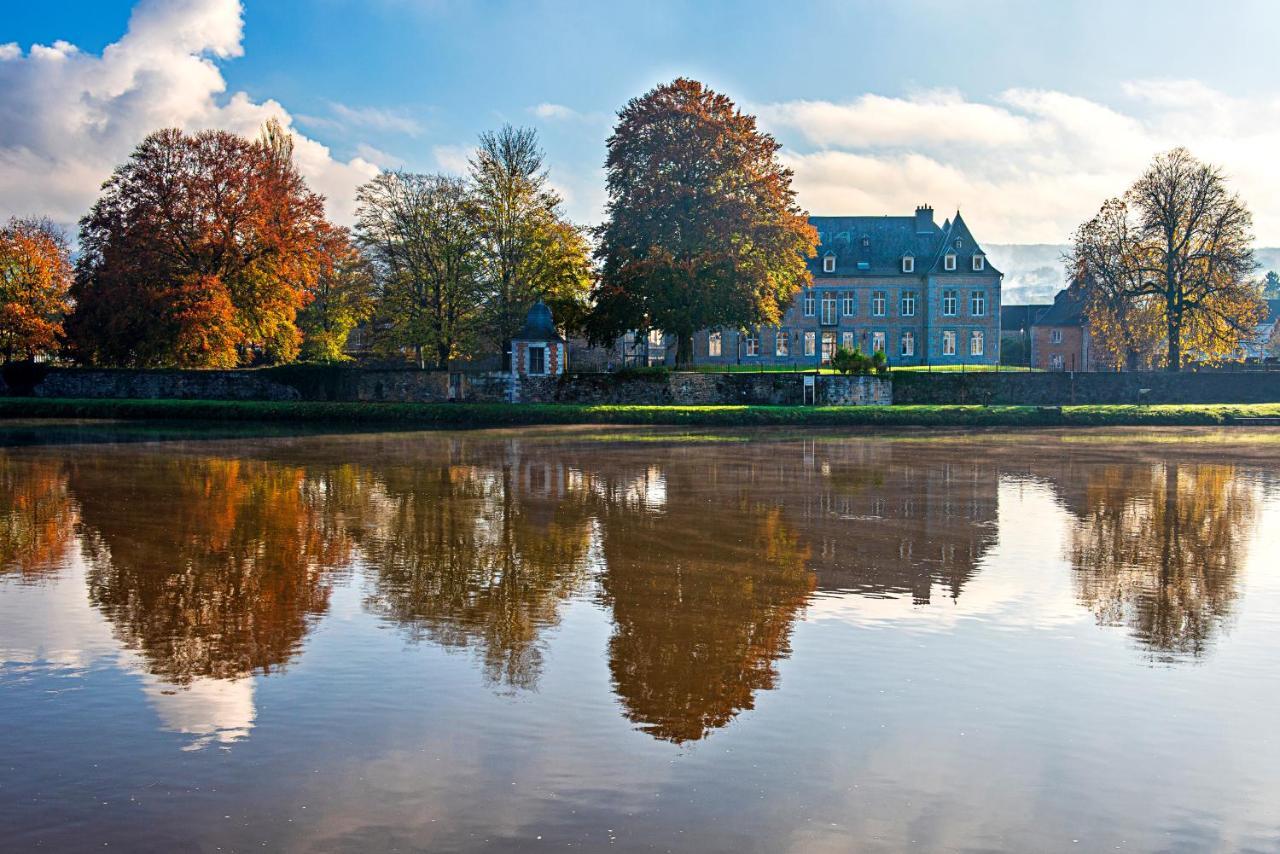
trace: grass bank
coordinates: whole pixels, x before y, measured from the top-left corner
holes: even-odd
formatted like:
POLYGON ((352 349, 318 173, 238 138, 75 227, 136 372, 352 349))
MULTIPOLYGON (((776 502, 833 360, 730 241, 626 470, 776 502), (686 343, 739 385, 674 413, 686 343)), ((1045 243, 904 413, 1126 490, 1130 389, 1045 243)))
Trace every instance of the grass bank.
POLYGON ((450 404, 220 401, 196 400, 128 400, 5 398, 0 399, 0 419, 41 418, 192 421, 209 423, 250 422, 427 428, 472 428, 551 424, 695 425, 704 426, 1077 426, 1220 425, 1256 417, 1280 418, 1280 404, 1153 405, 1102 405, 1054 407, 1012 406, 914 405, 871 407, 691 406, 450 404))

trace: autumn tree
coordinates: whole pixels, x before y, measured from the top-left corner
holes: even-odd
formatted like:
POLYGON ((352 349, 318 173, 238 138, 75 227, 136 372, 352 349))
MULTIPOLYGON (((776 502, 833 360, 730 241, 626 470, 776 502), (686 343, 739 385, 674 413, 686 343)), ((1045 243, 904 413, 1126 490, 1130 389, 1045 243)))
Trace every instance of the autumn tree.
POLYGON ((454 177, 387 171, 358 190, 357 233, 376 271, 379 300, 377 323, 382 345, 390 350, 411 349, 419 366, 447 367, 448 360, 468 348, 477 323, 482 296, 479 282, 480 242, 478 207, 466 182, 454 177))
POLYGON ((72 291, 77 306, 67 326, 76 358, 88 363, 140 366, 227 367, 259 360, 287 361, 297 356, 302 337, 294 321, 318 275, 321 242, 324 232, 323 199, 309 190, 293 162, 291 137, 272 121, 256 141, 216 130, 190 135, 173 128, 150 134, 106 182, 101 196, 81 223, 81 254, 72 291))
POLYGON ((346 360, 345 350, 349 336, 358 324, 368 319, 373 309, 373 277, 368 263, 345 228, 330 227, 325 229, 318 258, 318 268, 309 290, 307 303, 298 315, 297 324, 303 336, 300 355, 303 360, 329 362, 346 360))
POLYGON ((791 171, 778 163, 779 142, 757 129, 756 119, 739 111, 730 99, 688 79, 678 79, 629 102, 619 113, 619 121, 607 144, 607 223, 600 229, 597 257, 602 266, 591 327, 592 338, 604 344, 627 330, 658 328, 677 335, 677 364, 691 361, 693 333, 700 328, 776 323, 798 289, 811 280, 804 260, 814 254, 818 236, 795 201, 791 171))
POLYGON ((60 229, 48 220, 14 218, 0 229, 0 349, 6 364, 16 358, 31 359, 51 356, 58 350, 63 333, 63 320, 70 307, 68 297, 72 274, 66 237, 60 229))
POLYGON ((541 298, 551 307, 560 324, 583 316, 591 284, 590 251, 582 231, 568 222, 561 211, 561 198, 549 185, 542 152, 534 130, 507 126, 494 133, 484 133, 470 163, 470 179, 477 206, 481 254, 481 281, 484 291, 484 320, 487 333, 501 345, 505 361, 511 338, 518 332, 531 305, 541 298))
POLYGON ((1242 339, 1251 334, 1266 310, 1251 274, 1254 269, 1250 213, 1240 198, 1229 191, 1220 168, 1196 160, 1187 150, 1179 148, 1159 156, 1121 199, 1108 200, 1100 213, 1077 231, 1071 261, 1079 281, 1089 287, 1090 324, 1103 341, 1157 335, 1162 348, 1161 362, 1171 371, 1179 371, 1188 357, 1214 362, 1237 352, 1242 339))

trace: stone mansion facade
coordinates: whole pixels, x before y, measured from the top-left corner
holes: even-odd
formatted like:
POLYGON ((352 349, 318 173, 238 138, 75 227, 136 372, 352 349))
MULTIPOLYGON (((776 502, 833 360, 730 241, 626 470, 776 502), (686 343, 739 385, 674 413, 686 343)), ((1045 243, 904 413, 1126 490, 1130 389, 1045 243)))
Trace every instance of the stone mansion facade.
MULTIPOLYGON (((999 362, 1002 273, 992 267, 959 213, 939 226, 934 220, 932 207, 920 206, 912 216, 811 217, 820 239, 816 256, 809 261, 814 283, 799 293, 778 325, 745 330, 705 330, 694 335, 695 364, 814 366, 827 363, 838 347, 859 348, 867 354, 883 349, 890 365, 991 365, 999 362)), ((627 363, 660 364, 674 362, 674 343, 658 331, 623 343, 627 363)))

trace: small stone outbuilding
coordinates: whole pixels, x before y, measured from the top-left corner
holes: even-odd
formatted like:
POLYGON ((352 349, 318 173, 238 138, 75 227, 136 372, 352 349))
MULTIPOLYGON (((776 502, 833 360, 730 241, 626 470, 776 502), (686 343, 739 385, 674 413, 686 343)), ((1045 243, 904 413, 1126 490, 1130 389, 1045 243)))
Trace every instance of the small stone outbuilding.
POLYGON ((511 351, 512 374, 516 376, 558 376, 564 373, 566 368, 566 349, 565 340, 556 329, 551 311, 545 303, 540 300, 528 311, 524 325, 512 340, 511 351))

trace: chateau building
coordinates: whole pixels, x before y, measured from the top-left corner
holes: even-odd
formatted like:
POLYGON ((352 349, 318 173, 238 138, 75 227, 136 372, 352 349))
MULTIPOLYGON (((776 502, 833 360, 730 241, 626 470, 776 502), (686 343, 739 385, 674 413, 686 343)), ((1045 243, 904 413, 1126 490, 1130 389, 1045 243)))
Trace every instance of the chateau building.
MULTIPOLYGON (((712 329, 695 334, 694 361, 699 364, 754 364, 810 366, 827 363, 838 347, 859 348, 866 354, 884 350, 890 365, 993 365, 999 362, 1002 274, 991 265, 959 213, 939 226, 930 207, 921 205, 912 216, 810 217, 820 239, 816 257, 809 261, 814 283, 798 294, 779 325, 746 330, 712 329)), ((674 346, 657 332, 642 342, 647 356, 628 361, 668 362, 674 358, 674 346)))

